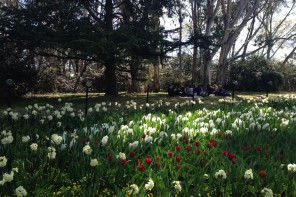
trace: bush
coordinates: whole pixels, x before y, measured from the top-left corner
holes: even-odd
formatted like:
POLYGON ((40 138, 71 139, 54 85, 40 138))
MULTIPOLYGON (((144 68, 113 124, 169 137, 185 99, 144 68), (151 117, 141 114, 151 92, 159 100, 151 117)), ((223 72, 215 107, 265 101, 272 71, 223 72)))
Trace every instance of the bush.
POLYGON ((230 66, 229 79, 228 86, 232 86, 232 81, 238 81, 237 89, 241 91, 267 91, 267 82, 271 81, 272 83, 269 91, 278 91, 283 82, 282 76, 279 72, 275 72, 273 68, 273 64, 261 56, 253 56, 248 59, 243 61, 239 61, 234 63, 230 66))

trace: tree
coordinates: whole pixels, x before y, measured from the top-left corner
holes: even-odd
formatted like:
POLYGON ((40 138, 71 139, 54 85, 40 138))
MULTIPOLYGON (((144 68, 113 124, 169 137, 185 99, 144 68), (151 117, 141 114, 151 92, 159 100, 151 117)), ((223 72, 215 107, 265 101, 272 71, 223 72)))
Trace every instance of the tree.
POLYGON ((162 9, 167 5, 167 1, 133 1, 129 0, 115 1, 110 0, 94 1, 61 1, 57 2, 47 1, 40 3, 34 0, 24 2, 19 8, 4 6, 2 7, 3 13, 2 17, 3 25, 1 30, 13 42, 24 45, 27 49, 40 56, 50 56, 68 60, 72 59, 95 62, 105 66, 105 91, 107 95, 117 94, 117 83, 116 72, 127 71, 132 73, 134 79, 136 79, 136 72, 139 70, 138 65, 143 61, 156 59, 165 53, 155 51, 164 43, 162 33, 163 29, 158 27, 159 25, 155 19, 163 14, 162 9), (131 65, 129 70, 127 65, 131 65))

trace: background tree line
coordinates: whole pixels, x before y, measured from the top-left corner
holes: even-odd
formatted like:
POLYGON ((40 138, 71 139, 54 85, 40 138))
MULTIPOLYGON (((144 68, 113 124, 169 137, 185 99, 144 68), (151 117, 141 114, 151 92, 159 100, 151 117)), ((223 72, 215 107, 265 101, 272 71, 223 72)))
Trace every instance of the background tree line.
POLYGON ((93 80, 93 91, 103 91, 108 95, 115 95, 120 91, 140 92, 148 83, 154 91, 166 90, 167 84, 172 82, 185 83, 202 83, 206 86, 214 81, 224 85, 231 85, 233 80, 239 80, 240 90, 261 90, 268 81, 272 80, 276 91, 281 83, 285 89, 292 89, 296 81, 293 61, 296 48, 294 44, 295 26, 292 19, 295 8, 295 0, 262 1, 256 0, 116 0, 63 0, 59 1, 45 0, 1 0, 0 5, 0 65, 1 69, 0 78, 0 92, 5 93, 6 89, 5 80, 9 78, 14 80, 13 86, 16 95, 21 95, 27 92, 74 92, 82 90, 86 80, 93 80), (284 46, 287 51, 284 60, 275 60, 276 55, 281 51, 284 46), (163 18, 176 24, 172 27, 163 23, 163 18), (251 75, 254 79, 249 81, 251 75))

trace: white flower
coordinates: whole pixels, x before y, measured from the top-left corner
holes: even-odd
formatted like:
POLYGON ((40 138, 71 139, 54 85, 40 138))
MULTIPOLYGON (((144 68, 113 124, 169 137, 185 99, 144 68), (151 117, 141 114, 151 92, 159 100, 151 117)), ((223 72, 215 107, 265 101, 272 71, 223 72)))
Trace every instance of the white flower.
POLYGON ((36 151, 38 148, 38 144, 36 143, 32 143, 30 146, 31 150, 36 151))
POLYGON ((249 179, 253 179, 253 174, 252 169, 248 169, 248 171, 247 169, 244 175, 244 178, 248 180, 249 179))
POLYGON ((226 174, 224 170, 219 170, 219 171, 215 173, 215 176, 218 180, 218 178, 222 179, 226 179, 227 178, 226 174))
POLYGON ((94 167, 98 165, 98 160, 96 159, 91 159, 90 164, 93 168, 94 167))
POLYGON ((107 135, 103 137, 101 141, 103 147, 104 146, 107 144, 108 140, 108 136, 107 135))
POLYGON ((58 98, 58 102, 61 102, 63 100, 60 98, 58 98))
POLYGON ((52 160, 56 158, 56 149, 53 147, 48 147, 48 155, 47 153, 48 158, 52 160))
POLYGON ((273 191, 269 188, 265 188, 260 192, 265 194, 264 197, 273 197, 273 191))
POLYGON ((62 137, 56 134, 54 134, 51 136, 51 140, 57 145, 59 145, 62 141, 62 137))
POLYGON ((23 136, 22 138, 22 142, 25 143, 26 143, 30 140, 30 136, 23 136))
POLYGON ((291 172, 296 172, 296 164, 288 164, 287 167, 288 171, 291 172))
POLYGON ((177 136, 178 139, 182 138, 182 135, 178 133, 177 136))
POLYGON ((132 143, 129 143, 129 148, 130 148, 134 149, 138 147, 139 141, 136 141, 132 143))
POLYGON ((83 152, 88 155, 90 155, 92 152, 92 148, 88 145, 87 145, 83 147, 83 152))
POLYGON ((180 181, 173 181, 174 187, 177 192, 181 192, 182 188, 181 187, 180 181))
POLYGON ((139 193, 139 189, 137 185, 136 184, 132 184, 131 186, 130 184, 130 188, 133 190, 133 194, 138 194, 139 193))
POLYGON ((0 185, 4 185, 5 184, 5 180, 4 179, 0 181, 0 185))
POLYGON ((3 157, 0 157, 0 167, 5 167, 7 163, 7 158, 5 156, 1 156, 3 157))
POLYGON ((5 137, 1 140, 2 144, 5 144, 3 145, 7 144, 11 144, 12 143, 14 139, 12 135, 9 135, 5 137))
POLYGON ((19 187, 15 189, 16 196, 19 197, 27 196, 27 192, 24 188, 23 186, 19 186, 19 187))
POLYGON ((126 160, 126 156, 125 153, 119 152, 119 153, 116 157, 123 160, 126 160))
POLYGON ((61 127, 62 123, 61 122, 57 122, 57 127, 61 127))
POLYGON ((10 174, 6 173, 3 174, 3 180, 6 182, 11 182, 13 180, 14 176, 14 172, 12 170, 10 174))
POLYGON ((145 142, 150 143, 153 141, 153 137, 149 136, 146 136, 145 141, 145 142))
POLYGON ((150 178, 147 184, 145 184, 144 188, 147 190, 151 191, 153 189, 154 185, 154 183, 152 179, 150 178))
POLYGON ((225 132, 225 136, 226 135, 232 136, 232 131, 230 130, 226 130, 225 132))

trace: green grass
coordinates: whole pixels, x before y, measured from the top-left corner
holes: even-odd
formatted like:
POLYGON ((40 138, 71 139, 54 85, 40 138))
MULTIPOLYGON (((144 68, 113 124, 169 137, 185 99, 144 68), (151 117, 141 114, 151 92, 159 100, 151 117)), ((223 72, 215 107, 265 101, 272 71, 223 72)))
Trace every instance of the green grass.
MULTIPOLYGON (((66 102, 73 103, 76 108, 84 109, 85 105, 85 93, 78 93, 74 94, 70 93, 51 93, 47 94, 29 94, 21 98, 15 98, 11 100, 11 106, 14 111, 22 111, 25 106, 32 105, 36 103, 41 104, 50 104, 56 107, 60 107, 66 102), (59 103, 57 98, 61 98, 63 102, 59 103)), ((146 103, 147 97, 147 93, 134 93, 120 92, 118 96, 106 96, 102 93, 89 93, 88 107, 91 107, 97 103, 104 102, 117 102, 122 104, 128 101, 133 100, 140 104, 146 103)), ((185 100, 190 100, 193 98, 187 97, 169 97, 166 92, 162 92, 158 93, 150 93, 148 98, 148 102, 151 103, 161 100, 173 103, 182 102, 185 100)), ((266 95, 266 92, 235 92, 235 96, 236 100, 248 99, 266 95)), ((218 100, 223 97, 198 97, 203 101, 205 106, 209 106, 218 104, 218 100)), ((4 98, 0 98, 0 111, 5 110, 8 106, 8 101, 4 98)), ((296 93, 292 92, 278 92, 276 93, 269 93, 269 97, 274 97, 278 96, 282 94, 296 94, 296 93)))

